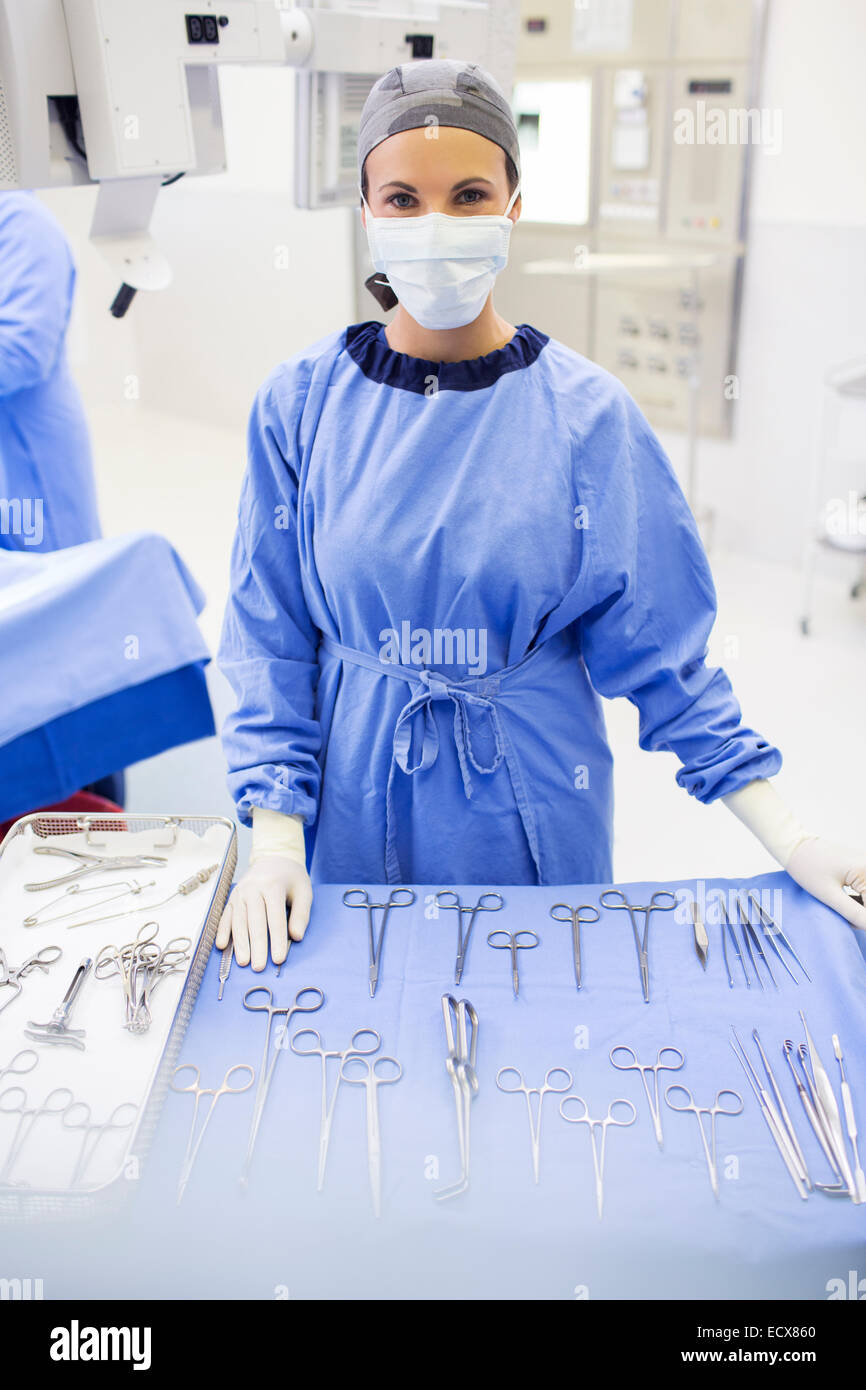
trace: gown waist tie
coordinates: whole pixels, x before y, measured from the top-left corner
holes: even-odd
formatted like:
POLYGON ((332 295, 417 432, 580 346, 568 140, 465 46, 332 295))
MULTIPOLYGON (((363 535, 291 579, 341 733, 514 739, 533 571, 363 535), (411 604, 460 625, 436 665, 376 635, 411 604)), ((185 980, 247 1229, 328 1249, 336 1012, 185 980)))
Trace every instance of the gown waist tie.
POLYGON ((406 681, 410 688, 410 696, 398 715, 394 727, 391 758, 386 793, 386 839, 385 852, 386 880, 389 884, 402 882, 397 851, 393 788, 396 768, 409 775, 429 769, 436 762, 439 748, 439 732, 432 706, 435 700, 450 700, 454 707, 453 734, 466 800, 473 796, 472 770, 481 775, 492 775, 504 762, 509 774, 517 807, 538 881, 542 882, 537 829, 517 756, 502 724, 495 700, 489 692, 498 690, 501 682, 532 659, 543 648, 537 647, 519 662, 486 676, 456 681, 434 670, 411 667, 378 658, 346 646, 325 635, 319 647, 338 659, 382 675, 406 681), (483 711, 489 721, 495 752, 488 764, 480 764, 473 751, 469 718, 472 710, 483 711), (410 764, 413 726, 419 718, 423 720, 420 757, 410 764))

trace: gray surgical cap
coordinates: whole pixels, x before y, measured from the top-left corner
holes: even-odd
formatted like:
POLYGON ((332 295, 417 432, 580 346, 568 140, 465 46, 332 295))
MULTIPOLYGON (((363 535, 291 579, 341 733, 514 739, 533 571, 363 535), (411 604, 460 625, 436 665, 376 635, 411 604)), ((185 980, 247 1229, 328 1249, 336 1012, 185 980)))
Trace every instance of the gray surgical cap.
POLYGON ((364 161, 372 149, 390 136, 408 130, 433 125, 457 127, 472 131, 499 145, 512 160, 519 174, 520 164, 517 130, 509 103, 495 79, 481 66, 455 60, 431 59, 412 62, 391 69, 373 85, 361 113, 358 147, 359 174, 363 174, 364 161))

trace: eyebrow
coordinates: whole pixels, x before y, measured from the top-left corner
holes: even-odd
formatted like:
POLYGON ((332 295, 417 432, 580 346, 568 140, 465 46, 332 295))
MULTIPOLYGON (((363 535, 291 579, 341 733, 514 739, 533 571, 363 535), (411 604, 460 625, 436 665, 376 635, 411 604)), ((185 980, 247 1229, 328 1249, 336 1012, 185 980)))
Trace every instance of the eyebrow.
MULTIPOLYGON (((472 184, 483 183, 494 188, 493 181, 482 176, 474 176, 460 181, 452 187, 451 192, 456 192, 472 184)), ((378 187, 377 191, 381 192, 388 188, 398 188, 411 193, 417 193, 418 190, 414 186, 399 180, 390 180, 378 187)))

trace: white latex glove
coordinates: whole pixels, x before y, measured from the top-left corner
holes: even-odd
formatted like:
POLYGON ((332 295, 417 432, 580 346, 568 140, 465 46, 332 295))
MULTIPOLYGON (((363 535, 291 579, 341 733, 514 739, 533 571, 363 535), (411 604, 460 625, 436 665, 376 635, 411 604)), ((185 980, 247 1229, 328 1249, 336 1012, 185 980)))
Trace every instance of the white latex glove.
POLYGON ((271 959, 278 965, 285 961, 290 939, 300 942, 306 930, 312 905, 312 884, 304 866, 286 856, 266 855, 252 863, 235 886, 221 918, 216 939, 216 948, 223 949, 233 940, 235 957, 240 967, 252 963, 253 971, 262 971, 267 964, 269 940, 271 959), (287 924, 287 904, 292 904, 287 924))
POLYGON ((855 928, 866 930, 866 908, 843 890, 846 884, 866 900, 866 854, 860 854, 817 836, 804 841, 794 850, 786 866, 788 874, 802 887, 820 901, 834 909, 855 928))

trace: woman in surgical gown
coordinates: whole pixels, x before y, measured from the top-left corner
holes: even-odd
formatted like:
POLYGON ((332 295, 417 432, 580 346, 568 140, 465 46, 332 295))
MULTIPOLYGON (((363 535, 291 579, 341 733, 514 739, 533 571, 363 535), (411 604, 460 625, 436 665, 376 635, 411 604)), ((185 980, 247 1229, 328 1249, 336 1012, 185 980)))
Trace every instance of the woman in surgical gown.
POLYGON ((612 766, 599 697, 627 696, 639 709, 641 747, 675 752, 680 786, 703 803, 723 798, 799 882, 862 927, 866 912, 843 888, 866 888, 866 861, 803 831, 767 781, 782 764, 779 750, 745 723, 725 672, 704 664, 716 604, 709 569, 695 526, 667 458, 621 382, 535 326, 509 324, 495 311, 490 287, 507 254, 508 235, 519 212, 519 152, 511 110, 492 78, 477 66, 436 60, 395 68, 375 84, 362 114, 359 155, 364 219, 376 271, 371 288, 385 306, 398 305, 392 323, 364 322, 327 335, 275 368, 254 402, 220 659, 238 700, 223 732, 231 787, 241 822, 254 824, 251 865, 232 894, 217 940, 258 969, 287 953, 286 902, 292 938, 304 935, 314 880, 345 883, 604 883, 612 880, 612 766))

